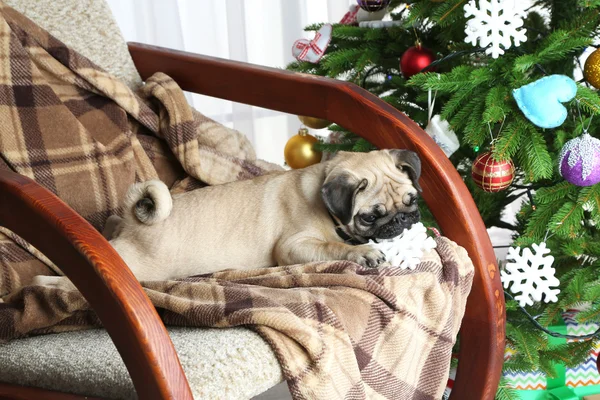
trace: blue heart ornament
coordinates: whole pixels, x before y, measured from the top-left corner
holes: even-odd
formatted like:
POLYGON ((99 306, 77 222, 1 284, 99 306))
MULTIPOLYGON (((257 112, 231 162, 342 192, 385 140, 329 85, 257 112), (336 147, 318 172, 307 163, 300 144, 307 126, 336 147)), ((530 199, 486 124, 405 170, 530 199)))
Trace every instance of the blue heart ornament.
POLYGON ((556 74, 544 77, 524 86, 513 90, 513 95, 519 107, 526 117, 534 124, 542 128, 554 128, 562 125, 567 116, 567 109, 562 103, 567 102, 573 99, 577 92, 577 85, 575 81, 568 76, 556 74))

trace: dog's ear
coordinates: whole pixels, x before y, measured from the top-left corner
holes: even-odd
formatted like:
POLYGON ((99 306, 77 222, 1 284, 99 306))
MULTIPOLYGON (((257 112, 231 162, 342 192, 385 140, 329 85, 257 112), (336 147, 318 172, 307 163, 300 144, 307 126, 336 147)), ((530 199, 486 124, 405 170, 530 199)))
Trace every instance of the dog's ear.
POLYGON ((398 149, 387 150, 394 160, 396 167, 406 172, 411 180, 413 185, 417 190, 418 192, 422 192, 422 188, 420 186, 418 182, 421 174, 421 164, 420 160, 418 156, 415 152, 407 150, 398 149))
POLYGON ((321 189, 321 196, 329 212, 340 220, 342 224, 347 225, 351 220, 356 194, 367 186, 368 181, 365 179, 360 180, 349 174, 341 174, 327 179, 321 189))

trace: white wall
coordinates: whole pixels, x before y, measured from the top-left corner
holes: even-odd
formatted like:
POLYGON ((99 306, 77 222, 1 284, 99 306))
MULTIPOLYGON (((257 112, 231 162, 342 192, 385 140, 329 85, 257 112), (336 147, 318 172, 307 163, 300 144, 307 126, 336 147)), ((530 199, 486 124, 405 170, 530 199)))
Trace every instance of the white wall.
MULTIPOLYGON (((292 61, 291 48, 294 41, 300 38, 312 36, 302 31, 305 26, 312 23, 339 21, 354 0, 142 0, 107 0, 126 40, 152 44, 224 58, 278 68, 283 68, 292 61)), ((283 149, 287 139, 296 133, 301 124, 296 116, 198 95, 191 95, 190 100, 199 111, 214 119, 246 134, 254 143, 258 157, 283 165, 283 149)), ((324 133, 315 130, 313 134, 324 133)))

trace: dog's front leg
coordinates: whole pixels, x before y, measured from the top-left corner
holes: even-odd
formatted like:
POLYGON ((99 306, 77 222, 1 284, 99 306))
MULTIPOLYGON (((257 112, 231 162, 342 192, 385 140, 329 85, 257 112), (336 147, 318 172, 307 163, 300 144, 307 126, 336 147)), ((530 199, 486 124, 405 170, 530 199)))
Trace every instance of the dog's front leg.
POLYGON ((379 267, 386 263, 385 255, 379 250, 369 245, 351 245, 341 242, 330 242, 323 240, 310 237, 293 237, 278 244, 275 249, 275 258, 279 265, 287 265, 311 262, 316 261, 339 260, 347 260, 355 262, 365 267, 374 268, 379 267))

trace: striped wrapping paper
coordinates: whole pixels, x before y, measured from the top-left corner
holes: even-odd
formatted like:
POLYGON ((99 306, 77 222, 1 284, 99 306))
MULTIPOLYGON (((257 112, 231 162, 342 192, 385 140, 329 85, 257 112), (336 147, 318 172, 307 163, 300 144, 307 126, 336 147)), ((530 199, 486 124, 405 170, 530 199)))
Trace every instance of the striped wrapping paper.
MULTIPOLYGON (((600 342, 590 354, 588 359, 583 363, 574 368, 566 368, 566 375, 565 386, 574 389, 575 394, 584 395, 592 392, 596 393, 600 393, 600 373, 598 372, 597 361, 600 350, 600 342)), ((523 399, 533 399, 544 398, 547 388, 548 390, 546 376, 541 372, 531 372, 527 373, 505 373, 504 376, 508 382, 515 390, 522 391, 519 396, 523 399)), ((563 318, 566 328, 566 333, 570 335, 583 335, 592 333, 597 330, 599 325, 594 323, 582 324, 578 323, 575 319, 576 314, 581 310, 572 309, 563 313, 563 318)), ((452 389, 456 372, 456 368, 452 368, 443 399, 448 399, 452 389)), ((515 354, 515 350, 507 348, 505 352, 505 359, 508 359, 515 354)), ((550 327, 551 330, 556 330, 556 327, 550 327)))
MULTIPOLYGON (((600 374, 598 373, 597 360, 600 349, 600 342, 590 354, 589 358, 586 361, 575 368, 566 368, 566 386, 573 388, 594 385, 600 385, 600 374)), ((567 328, 567 333, 571 335, 583 335, 595 332, 598 328, 598 324, 592 323, 584 324, 580 324, 575 320, 575 316, 578 310, 570 310, 562 315, 567 328)))
MULTIPOLYGON (((530 372, 526 373, 522 372, 518 372, 514 373, 505 373, 504 376, 512 387, 518 390, 545 390, 547 387, 546 376, 540 372, 530 372)), ((508 348, 505 351, 505 361, 515 354, 515 350, 508 348)))

